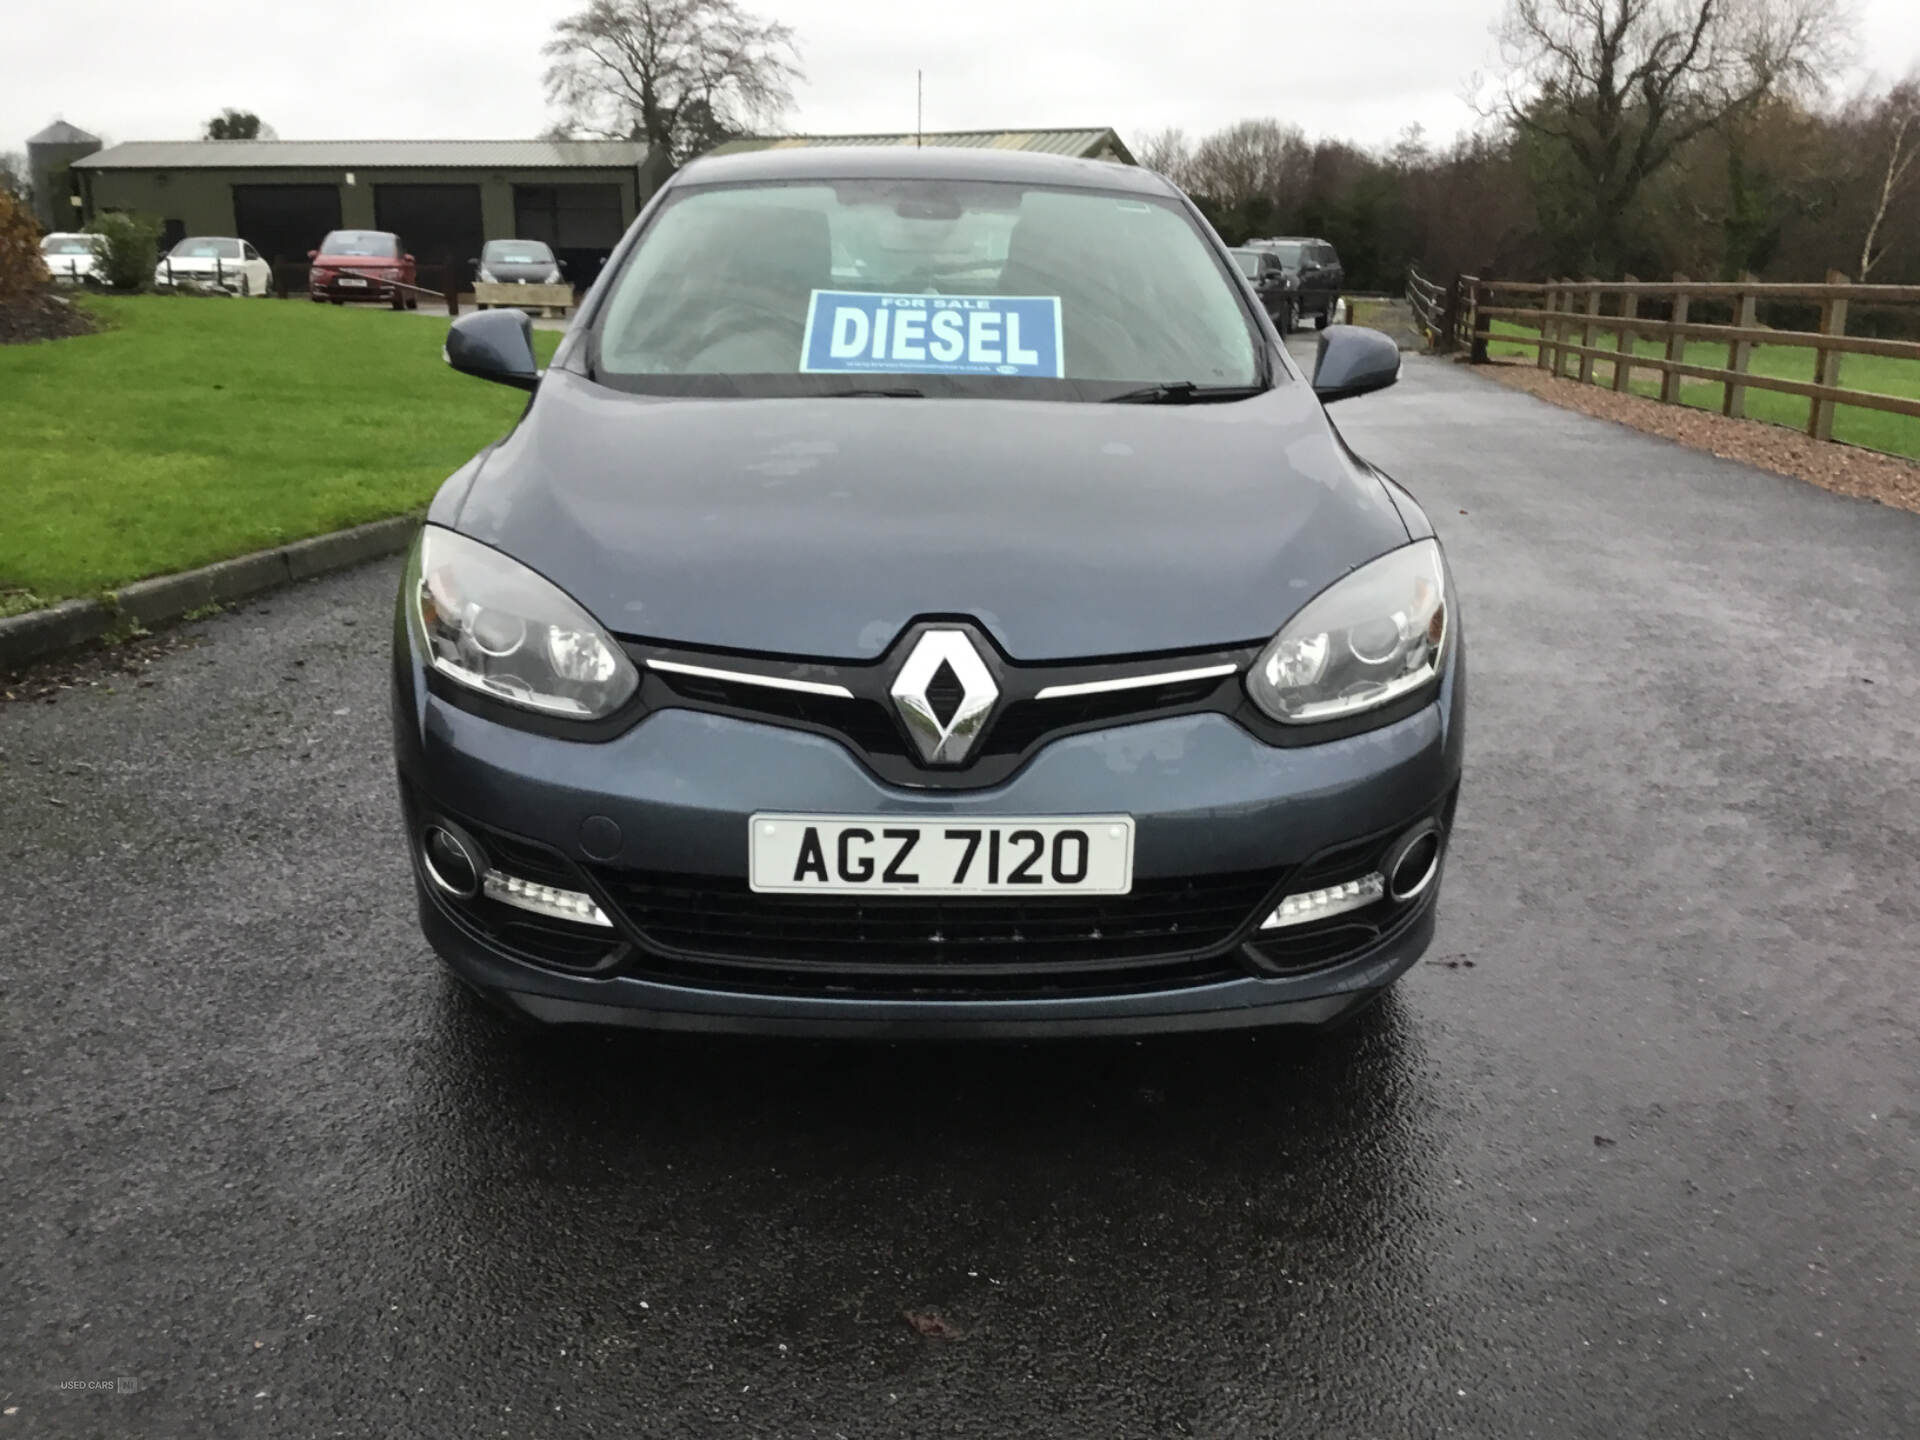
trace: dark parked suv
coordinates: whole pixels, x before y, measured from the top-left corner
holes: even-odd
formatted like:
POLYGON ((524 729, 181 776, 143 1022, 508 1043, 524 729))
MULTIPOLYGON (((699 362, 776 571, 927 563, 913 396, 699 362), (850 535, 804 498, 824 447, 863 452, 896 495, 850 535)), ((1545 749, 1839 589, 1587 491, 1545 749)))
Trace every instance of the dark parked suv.
POLYGON ((1316 328, 1325 328, 1331 321, 1344 281, 1344 270, 1333 246, 1318 237, 1274 237, 1248 241, 1245 248, 1273 253, 1295 282, 1295 313, 1297 318, 1313 317, 1316 328))
POLYGON ((1231 252, 1236 264, 1253 289, 1276 329, 1283 336, 1293 333, 1297 322, 1295 279, 1286 270, 1276 255, 1267 251, 1239 247, 1231 252))

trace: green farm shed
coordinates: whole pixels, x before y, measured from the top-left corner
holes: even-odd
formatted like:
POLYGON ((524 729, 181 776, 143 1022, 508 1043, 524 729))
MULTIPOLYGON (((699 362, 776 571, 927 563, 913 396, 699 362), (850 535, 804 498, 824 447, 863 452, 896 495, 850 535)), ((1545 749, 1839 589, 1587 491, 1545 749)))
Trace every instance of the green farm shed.
POLYGON ((244 140, 240 141, 138 141, 114 145, 72 161, 84 220, 114 209, 152 215, 164 221, 169 241, 189 235, 239 236, 279 263, 300 266, 331 228, 361 228, 394 231, 419 261, 423 284, 442 280, 446 265, 464 282, 467 263, 489 239, 519 238, 545 241, 566 262, 576 283, 589 282, 654 188, 642 142, 576 140, 374 140, 314 141, 244 140))

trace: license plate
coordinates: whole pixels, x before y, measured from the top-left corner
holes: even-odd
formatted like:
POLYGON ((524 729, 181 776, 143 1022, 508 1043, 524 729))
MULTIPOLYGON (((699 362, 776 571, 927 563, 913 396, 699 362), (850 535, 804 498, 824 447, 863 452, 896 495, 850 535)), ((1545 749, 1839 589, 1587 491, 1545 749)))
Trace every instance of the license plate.
POLYGON ((750 888, 756 892, 963 895, 1017 893, 1127 894, 1130 890, 1134 824, 1130 816, 1005 818, 988 822, 948 818, 918 821, 896 817, 777 814, 752 815, 749 824, 750 888))
POLYGON ((368 280, 356 278, 340 278, 336 282, 340 287, 357 288, 367 288, 369 284, 368 280))

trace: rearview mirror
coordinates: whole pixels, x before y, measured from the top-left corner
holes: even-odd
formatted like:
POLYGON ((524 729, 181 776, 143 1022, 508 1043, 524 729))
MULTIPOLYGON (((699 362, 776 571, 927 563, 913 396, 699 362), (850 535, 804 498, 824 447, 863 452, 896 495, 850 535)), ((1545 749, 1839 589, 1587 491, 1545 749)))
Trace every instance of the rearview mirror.
POLYGON ((529 391, 537 387, 540 377, 533 349, 531 319, 525 311, 515 309, 476 311, 451 322, 442 356, 455 371, 529 391))
POLYGON ((1324 404, 1383 389, 1397 382, 1402 362, 1397 344, 1380 331, 1351 325, 1336 325, 1320 331, 1312 388, 1324 404))

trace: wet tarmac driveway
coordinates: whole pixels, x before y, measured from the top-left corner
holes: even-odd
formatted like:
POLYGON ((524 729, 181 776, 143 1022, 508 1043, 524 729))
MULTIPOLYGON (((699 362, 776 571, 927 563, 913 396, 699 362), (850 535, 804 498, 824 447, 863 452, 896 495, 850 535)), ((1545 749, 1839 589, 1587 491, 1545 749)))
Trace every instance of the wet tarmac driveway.
POLYGON ((1914 804, 1920 792, 1920 521, 1570 415, 1429 361, 1395 391, 1338 408, 1350 440, 1406 479, 1434 512, 1464 590, 1475 668, 1468 769, 1435 949, 1371 1023, 1348 1035, 920 1049, 613 1036, 527 1046, 453 1000, 415 931, 387 767, 383 662, 395 564, 335 576, 192 628, 199 642, 45 703, 0 704, 0 1436, 1899 1436, 1920 1433, 1920 1145, 1911 992, 1920 945, 1914 804))

